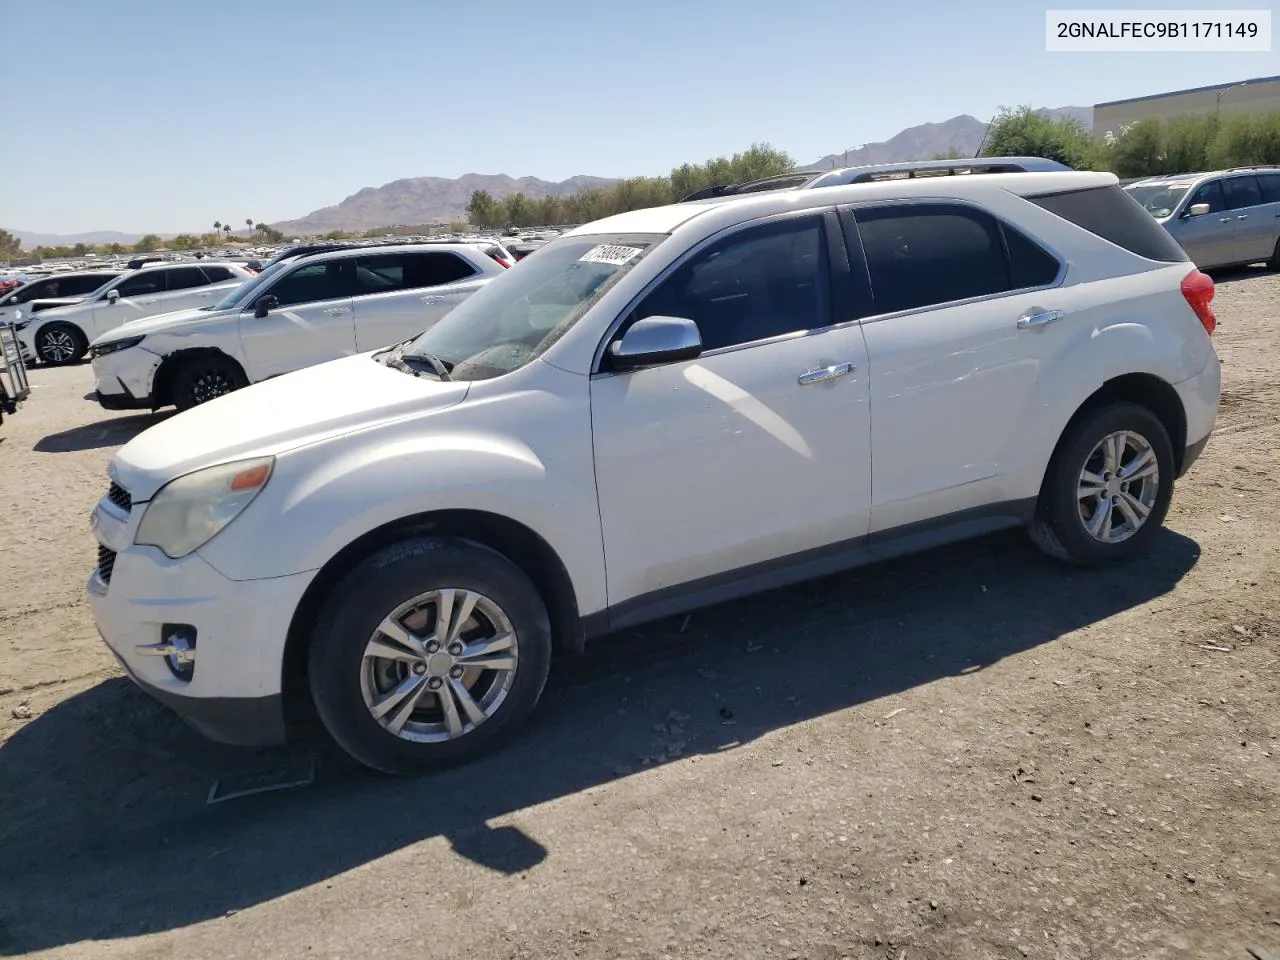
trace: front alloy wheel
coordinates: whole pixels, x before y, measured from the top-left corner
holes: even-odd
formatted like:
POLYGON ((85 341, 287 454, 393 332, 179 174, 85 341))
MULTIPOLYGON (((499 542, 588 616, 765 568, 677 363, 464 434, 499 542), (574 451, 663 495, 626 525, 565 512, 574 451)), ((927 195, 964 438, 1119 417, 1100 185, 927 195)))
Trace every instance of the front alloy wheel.
POLYGON ((307 678, 315 705, 326 729, 345 752, 360 763, 387 773, 414 773, 478 756, 518 730, 537 704, 548 675, 552 650, 549 617, 541 596, 524 572, 505 556, 481 544, 455 537, 421 536, 390 545, 368 557, 328 589, 329 599, 316 618, 307 657, 307 678))
POLYGON ((388 732, 409 741, 436 742, 462 737, 476 729, 500 708, 513 684, 519 662, 512 623, 498 604, 482 594, 464 589, 444 588, 422 594, 398 606, 379 626, 366 645, 361 674, 361 693, 371 716, 388 732))

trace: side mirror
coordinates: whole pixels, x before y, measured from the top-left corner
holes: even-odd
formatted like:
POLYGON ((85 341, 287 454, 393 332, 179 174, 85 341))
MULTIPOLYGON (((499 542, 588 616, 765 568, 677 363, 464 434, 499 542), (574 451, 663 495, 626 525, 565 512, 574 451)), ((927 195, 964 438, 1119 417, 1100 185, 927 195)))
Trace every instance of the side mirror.
POLYGON ((120 295, 118 289, 112 289, 107 292, 106 298, 108 302, 114 305, 119 299, 120 295))
POLYGON ((277 309, 279 305, 278 297, 271 295, 266 295, 257 300, 254 314, 255 318, 265 318, 271 310, 277 309))
POLYGON ((1206 203, 1197 203, 1188 207, 1184 214, 1184 217, 1196 217, 1208 214, 1211 210, 1210 204, 1206 203))
POLYGON ((641 367, 696 358, 702 351, 701 337, 696 323, 690 319, 662 316, 651 316, 635 322, 620 339, 611 343, 606 352, 612 369, 619 372, 633 370, 641 367))

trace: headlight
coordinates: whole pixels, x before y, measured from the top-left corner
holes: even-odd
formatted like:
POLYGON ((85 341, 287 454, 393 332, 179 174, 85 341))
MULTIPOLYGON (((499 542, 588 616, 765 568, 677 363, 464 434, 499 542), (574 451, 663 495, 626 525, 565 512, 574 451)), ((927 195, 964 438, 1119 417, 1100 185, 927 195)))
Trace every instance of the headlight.
POLYGON ((145 339, 145 335, 141 335, 107 342, 90 347, 91 358, 99 357, 136 346, 145 339))
POLYGON ((274 456, 230 463, 195 471, 169 482, 152 499, 147 506, 135 536, 134 544, 156 546, 172 559, 185 557, 212 539, 248 506, 269 481, 274 465, 274 456))

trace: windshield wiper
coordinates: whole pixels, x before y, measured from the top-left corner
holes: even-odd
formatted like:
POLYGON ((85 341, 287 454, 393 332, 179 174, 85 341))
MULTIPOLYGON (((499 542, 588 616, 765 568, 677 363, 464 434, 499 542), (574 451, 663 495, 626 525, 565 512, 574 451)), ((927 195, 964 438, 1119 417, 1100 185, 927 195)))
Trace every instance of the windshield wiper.
POLYGON ((390 367, 417 377, 424 376, 427 372, 410 365, 415 362, 423 363, 430 368, 430 372, 443 382, 451 381, 447 366, 441 359, 430 354, 414 354, 405 356, 405 351, 413 342, 412 338, 373 355, 373 359, 390 367))
POLYGON ((428 353, 415 353, 413 354, 402 354, 399 358, 400 362, 407 364, 418 362, 425 363, 442 382, 450 382, 451 378, 448 368, 440 358, 428 353))

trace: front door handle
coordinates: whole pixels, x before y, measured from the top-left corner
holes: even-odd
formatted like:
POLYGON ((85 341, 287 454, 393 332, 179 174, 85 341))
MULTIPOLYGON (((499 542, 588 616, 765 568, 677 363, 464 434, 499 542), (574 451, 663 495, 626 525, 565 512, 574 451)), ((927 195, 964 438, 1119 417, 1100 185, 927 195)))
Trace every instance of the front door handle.
POLYGON ((1224 217, 1226 218, 1220 218, 1220 223, 1230 223, 1231 221, 1232 220, 1228 217, 1224 217))
POLYGON ((157 303, 157 299, 151 299, 147 300, 140 301, 145 305, 153 305, 157 303))
POLYGON ((421 302, 425 304, 437 304, 445 301, 445 297, 441 296, 428 295, 420 298, 421 302))
POLYGON ((349 312, 349 308, 343 307, 337 307, 324 310, 324 315, 329 316, 338 316, 343 315, 349 312))
POLYGON ((846 362, 808 371, 798 377, 799 385, 807 385, 836 379, 854 372, 856 368, 854 364, 846 362))
POLYGON ((1018 318, 1016 323, 1017 329, 1024 329, 1044 326, 1055 322, 1066 316, 1063 310, 1045 310, 1041 308, 1033 307, 1018 318))
POLYGON ((1240 215, 1235 218, 1238 220, 1244 220, 1248 219, 1248 215, 1240 215))

